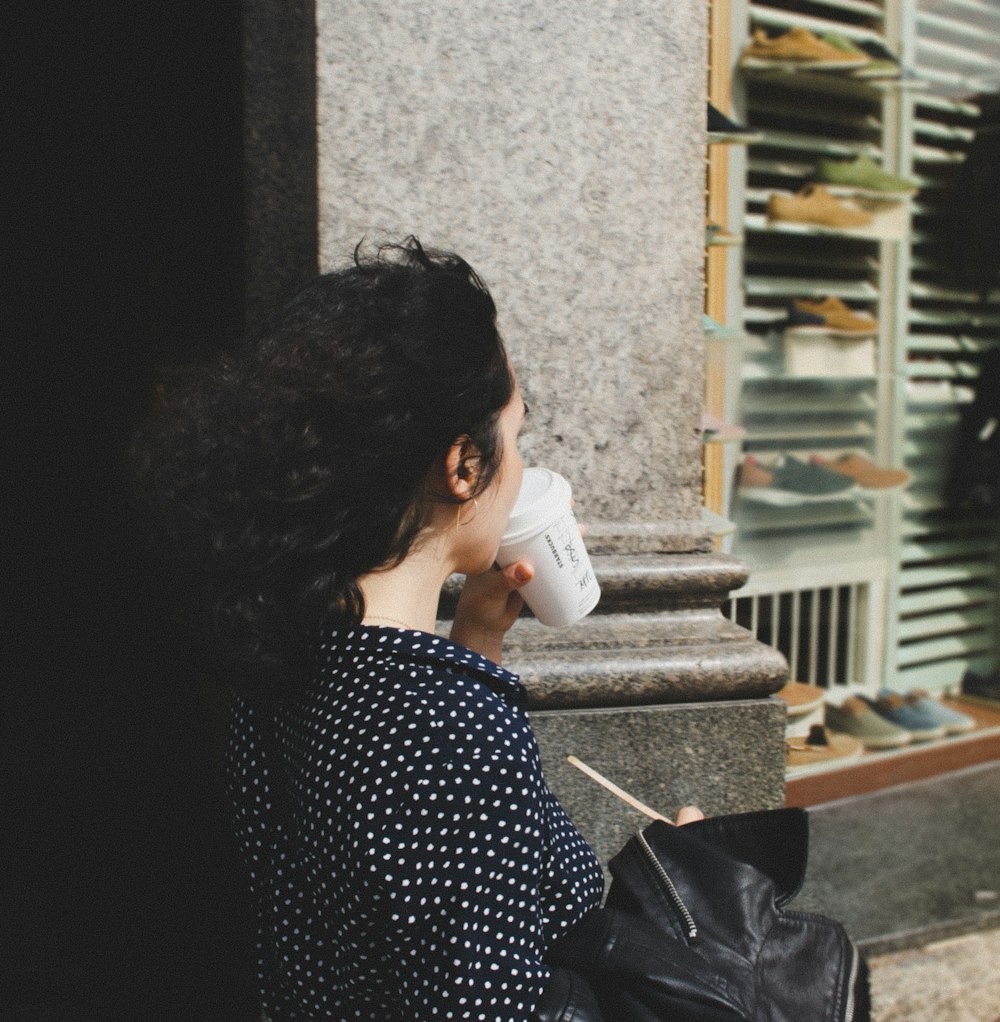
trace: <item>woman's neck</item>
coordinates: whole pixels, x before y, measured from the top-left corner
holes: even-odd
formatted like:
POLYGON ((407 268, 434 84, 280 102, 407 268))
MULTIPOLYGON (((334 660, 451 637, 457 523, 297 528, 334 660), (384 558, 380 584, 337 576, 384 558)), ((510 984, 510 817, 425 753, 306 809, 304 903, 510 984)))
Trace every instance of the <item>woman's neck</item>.
POLYGON ((435 630, 438 605, 442 586, 452 572, 450 566, 433 551, 434 544, 429 543, 411 552, 401 564, 363 576, 359 581, 365 600, 364 622, 371 625, 386 624, 395 627, 405 627, 431 632, 435 630))

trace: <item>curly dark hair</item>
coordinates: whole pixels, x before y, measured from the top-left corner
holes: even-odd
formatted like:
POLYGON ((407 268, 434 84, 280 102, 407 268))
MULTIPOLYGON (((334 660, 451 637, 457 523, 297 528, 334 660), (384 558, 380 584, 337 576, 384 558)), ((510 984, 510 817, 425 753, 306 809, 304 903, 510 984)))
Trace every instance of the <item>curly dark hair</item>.
POLYGON ((189 573, 207 598, 212 636, 228 661, 252 686, 289 684, 310 629, 322 623, 357 623, 365 611, 358 578, 373 570, 401 562, 426 523, 431 501, 455 499, 429 489, 431 468, 456 440, 467 437, 477 449, 477 494, 490 483, 502 456, 496 419, 513 394, 513 380, 491 296, 473 269, 456 254, 428 250, 413 237, 365 255, 360 244, 349 267, 319 276, 273 315, 240 353, 176 374, 158 387, 153 409, 132 448, 139 486, 189 573))

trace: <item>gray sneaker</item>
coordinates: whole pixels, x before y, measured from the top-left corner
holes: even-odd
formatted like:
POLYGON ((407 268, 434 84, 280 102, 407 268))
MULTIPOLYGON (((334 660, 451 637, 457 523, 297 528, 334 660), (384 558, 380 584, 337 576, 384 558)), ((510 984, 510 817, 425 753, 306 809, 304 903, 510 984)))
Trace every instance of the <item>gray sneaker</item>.
POLYGON ((827 704, 825 711, 825 722, 832 731, 850 735, 860 740, 867 749, 883 749, 894 748, 909 744, 913 740, 910 732, 887 721, 872 709, 865 701, 857 697, 849 697, 840 705, 827 704))

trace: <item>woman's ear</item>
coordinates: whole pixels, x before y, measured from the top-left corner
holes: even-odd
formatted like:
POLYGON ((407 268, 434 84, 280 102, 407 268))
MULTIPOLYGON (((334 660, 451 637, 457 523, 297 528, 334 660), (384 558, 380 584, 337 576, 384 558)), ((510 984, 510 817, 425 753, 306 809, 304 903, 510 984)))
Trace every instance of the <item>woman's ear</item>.
POLYGON ((452 496, 460 500, 467 500, 473 497, 478 480, 478 463, 481 456, 475 443, 467 435, 458 438, 449 448, 445 456, 444 464, 447 487, 452 496))

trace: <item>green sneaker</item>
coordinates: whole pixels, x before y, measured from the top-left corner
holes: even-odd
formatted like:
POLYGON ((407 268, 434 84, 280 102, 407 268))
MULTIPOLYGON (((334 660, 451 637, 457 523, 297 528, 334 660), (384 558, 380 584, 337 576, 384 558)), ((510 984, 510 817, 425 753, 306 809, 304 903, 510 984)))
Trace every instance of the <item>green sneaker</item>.
POLYGON ((913 740, 910 731, 896 725, 883 718, 861 699, 856 697, 849 697, 839 706, 828 704, 825 708, 825 722, 831 731, 849 735, 860 740, 868 749, 883 749, 894 748, 908 744, 913 740))
POLYGON ((861 154, 853 160, 843 161, 822 158, 817 165, 816 179, 827 184, 856 188, 884 195, 891 194, 913 194, 917 189, 917 184, 912 180, 885 172, 881 168, 871 157, 861 154))
POLYGON ((860 58, 868 58, 869 56, 859 45, 855 43, 848 37, 840 33, 832 32, 826 32, 821 35, 822 40, 847 54, 860 58))
POLYGON ((875 40, 871 40, 858 44, 842 34, 830 32, 822 36, 823 41, 850 55, 867 58, 867 62, 851 71, 850 77, 875 80, 886 80, 913 85, 917 76, 903 67, 897 57, 883 44, 875 40))

